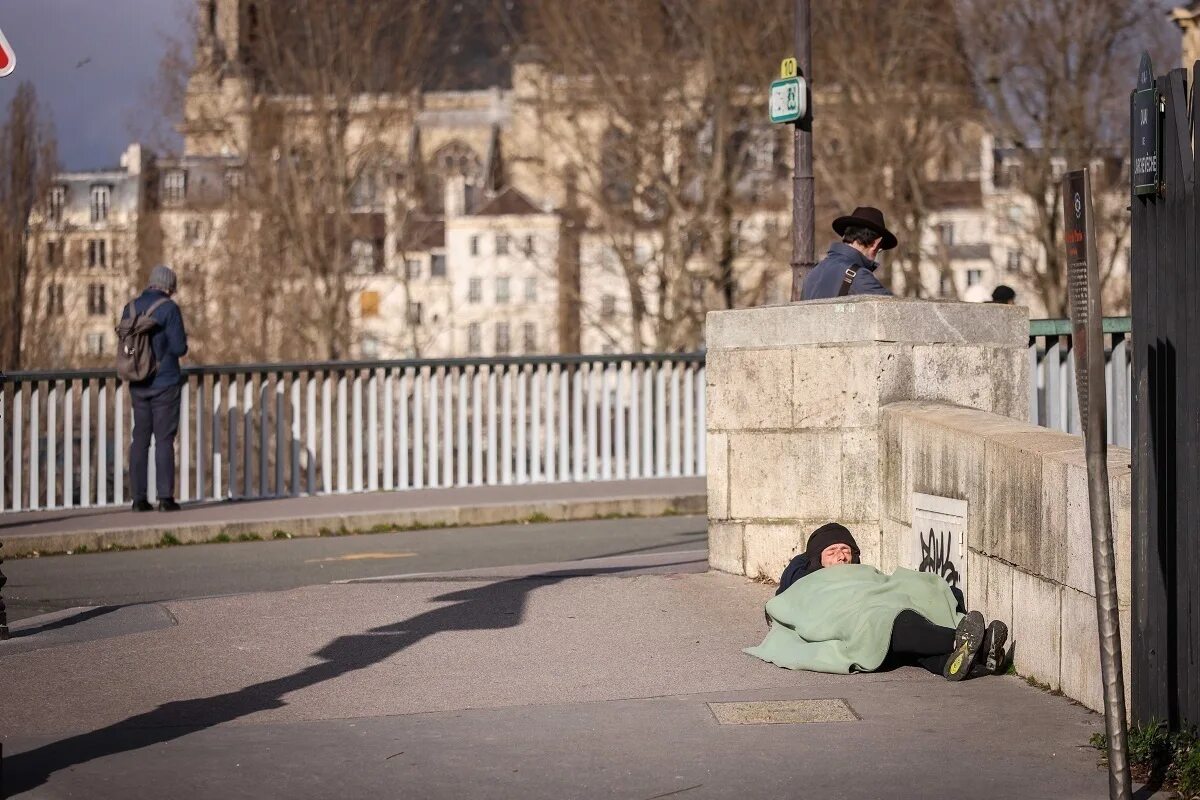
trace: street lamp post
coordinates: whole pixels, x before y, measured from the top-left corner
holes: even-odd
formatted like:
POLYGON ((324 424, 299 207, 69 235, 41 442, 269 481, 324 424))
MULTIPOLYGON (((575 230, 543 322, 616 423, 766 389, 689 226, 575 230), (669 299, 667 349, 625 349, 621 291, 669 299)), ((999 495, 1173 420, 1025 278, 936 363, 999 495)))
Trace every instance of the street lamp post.
POLYGON ((795 122, 793 127, 794 162, 792 217, 792 254, 791 265, 792 279, 791 298, 793 302, 800 300, 803 280, 815 264, 814 233, 815 220, 813 162, 811 123, 812 108, 811 95, 812 75, 810 11, 810 0, 795 0, 794 15, 794 51, 801 74, 806 79, 809 95, 805 116, 795 122))

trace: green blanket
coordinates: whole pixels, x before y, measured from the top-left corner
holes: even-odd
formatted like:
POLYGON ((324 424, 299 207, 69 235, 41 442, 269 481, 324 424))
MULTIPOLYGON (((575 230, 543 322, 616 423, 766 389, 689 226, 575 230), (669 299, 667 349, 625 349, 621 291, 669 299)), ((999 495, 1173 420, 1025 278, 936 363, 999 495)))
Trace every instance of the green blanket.
POLYGON ((767 603, 766 612, 773 622, 763 644, 743 651, 781 667, 831 673, 847 673, 853 670, 872 671, 880 666, 888 652, 894 620, 904 610, 916 611, 938 625, 954 628, 962 616, 956 611, 957 603, 947 583, 936 575, 901 568, 889 576, 868 565, 842 565, 822 569, 799 580, 767 603))

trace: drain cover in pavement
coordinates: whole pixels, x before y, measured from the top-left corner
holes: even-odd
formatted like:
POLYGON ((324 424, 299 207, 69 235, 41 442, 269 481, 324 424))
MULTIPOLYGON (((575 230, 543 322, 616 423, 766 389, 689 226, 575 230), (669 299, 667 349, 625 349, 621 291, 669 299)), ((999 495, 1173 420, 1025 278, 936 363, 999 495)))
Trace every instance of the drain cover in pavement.
POLYGON ((859 717, 843 699, 807 699, 803 700, 715 703, 707 704, 720 724, 785 724, 859 721, 859 717))

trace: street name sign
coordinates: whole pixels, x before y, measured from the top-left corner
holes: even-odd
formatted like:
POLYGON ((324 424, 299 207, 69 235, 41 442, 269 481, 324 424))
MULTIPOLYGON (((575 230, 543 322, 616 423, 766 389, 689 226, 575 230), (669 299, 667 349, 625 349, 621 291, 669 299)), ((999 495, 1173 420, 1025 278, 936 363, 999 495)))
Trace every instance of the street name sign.
POLYGON ((0 77, 5 77, 9 75, 14 71, 16 64, 16 56, 11 46, 4 35, 2 30, 0 30, 0 77))
POLYGON ((1158 193, 1161 180, 1161 149, 1160 98, 1155 88, 1153 67, 1148 53, 1143 53, 1140 61, 1137 87, 1131 94, 1131 183, 1133 196, 1153 195, 1158 193))
POLYGON ((806 89, 804 79, 798 76, 775 80, 770 84, 769 101, 769 110, 771 123, 786 123, 798 121, 806 114, 806 89))

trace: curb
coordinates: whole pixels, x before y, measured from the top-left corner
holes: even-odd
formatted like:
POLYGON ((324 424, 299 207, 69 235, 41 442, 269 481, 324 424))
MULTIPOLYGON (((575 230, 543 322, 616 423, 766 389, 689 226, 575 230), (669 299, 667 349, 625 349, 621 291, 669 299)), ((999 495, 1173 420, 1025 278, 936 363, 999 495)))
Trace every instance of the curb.
POLYGON ((439 528, 469 527, 508 524, 591 520, 609 517, 646 517, 705 514, 707 507, 706 494, 673 496, 635 496, 606 499, 560 500, 400 509, 393 511, 313 516, 246 522, 203 523, 62 533, 36 534, 2 537, 5 559, 33 556, 158 547, 164 545, 209 543, 231 541, 382 533, 439 528))

